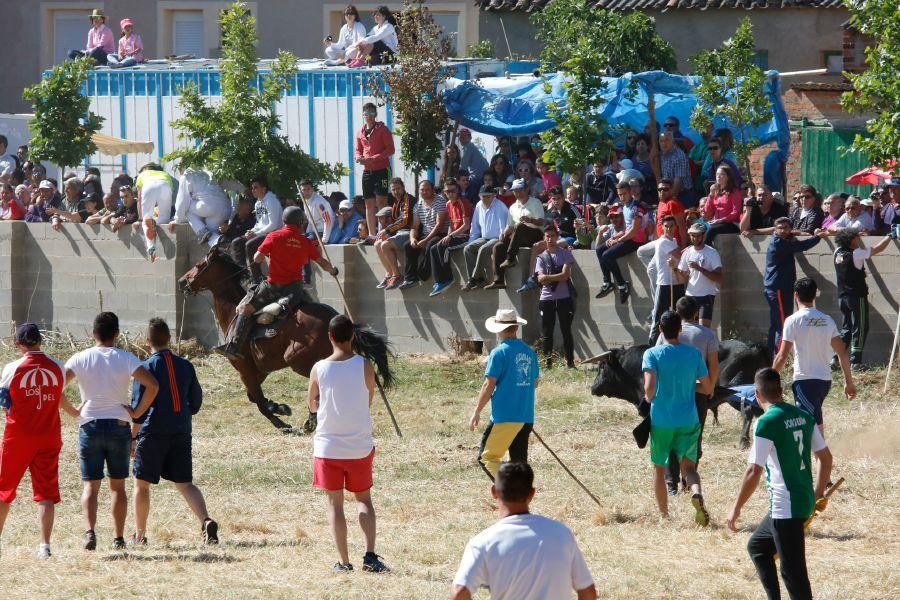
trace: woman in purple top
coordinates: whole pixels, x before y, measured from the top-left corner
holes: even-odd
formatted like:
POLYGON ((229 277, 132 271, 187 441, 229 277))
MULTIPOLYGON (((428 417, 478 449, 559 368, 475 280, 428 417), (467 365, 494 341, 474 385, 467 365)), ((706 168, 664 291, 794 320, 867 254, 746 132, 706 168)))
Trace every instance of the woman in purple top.
POLYGON ((543 349, 547 369, 552 367, 553 338, 556 321, 559 321, 567 367, 574 368, 574 343, 571 329, 575 308, 571 278, 571 265, 575 262, 570 249, 558 246, 559 233, 553 224, 544 228, 544 241, 548 249, 538 256, 535 276, 537 283, 542 286, 539 301, 539 311, 542 323, 543 349))
POLYGON ((73 60, 79 57, 86 56, 90 56, 99 65, 107 65, 107 56, 114 53, 116 49, 113 34, 109 27, 106 26, 106 17, 101 9, 94 9, 89 18, 93 27, 89 30, 87 43, 84 50, 71 50, 68 57, 73 60))

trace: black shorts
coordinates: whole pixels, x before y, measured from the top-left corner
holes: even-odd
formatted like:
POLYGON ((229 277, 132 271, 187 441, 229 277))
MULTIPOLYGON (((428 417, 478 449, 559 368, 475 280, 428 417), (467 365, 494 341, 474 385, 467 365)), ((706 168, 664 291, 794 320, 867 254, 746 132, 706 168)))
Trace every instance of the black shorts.
POLYGON ((376 195, 381 196, 387 196, 388 192, 388 185, 390 174, 388 169, 382 169, 378 170, 363 170, 362 183, 363 197, 366 199, 375 197, 376 195))
POLYGON ((700 318, 712 321, 713 309, 716 297, 715 295, 709 295, 705 296, 692 296, 698 305, 700 310, 700 318))
POLYGON ((394 53, 382 40, 378 40, 373 44, 373 48, 370 54, 370 58, 369 65, 379 65, 393 63, 394 53))
POLYGON ((161 478, 177 483, 190 483, 192 479, 192 437, 190 433, 149 433, 139 432, 133 462, 133 473, 136 478, 154 484, 158 484, 161 478))

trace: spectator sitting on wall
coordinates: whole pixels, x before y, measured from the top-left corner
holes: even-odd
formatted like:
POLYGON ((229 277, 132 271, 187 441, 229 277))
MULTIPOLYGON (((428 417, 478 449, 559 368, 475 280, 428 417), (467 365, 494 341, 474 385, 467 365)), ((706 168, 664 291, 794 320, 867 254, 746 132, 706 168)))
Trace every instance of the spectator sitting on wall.
POLYGON ((632 189, 629 183, 625 181, 620 181, 617 186, 620 203, 620 211, 623 215, 625 228, 623 232, 615 234, 607 240, 603 246, 596 249, 596 253, 603 274, 604 282, 595 298, 602 298, 614 291, 617 286, 620 303, 626 303, 630 293, 628 283, 624 278, 617 260, 635 252, 639 246, 646 242, 646 231, 644 227, 644 215, 632 195, 632 189))
POLYGON ((222 245, 229 248, 229 253, 235 258, 235 250, 234 245, 236 241, 243 240, 245 234, 253 228, 256 223, 256 219, 253 210, 253 198, 243 194, 239 199, 235 210, 235 214, 228 223, 221 224, 218 229, 221 236, 218 242, 222 245))
POLYGON ((0 220, 22 220, 25 215, 25 209, 20 205, 16 199, 14 188, 9 183, 0 183, 0 220))
POLYGON ((141 37, 133 32, 133 21, 129 18, 125 18, 120 21, 121 34, 118 44, 118 53, 107 55, 107 62, 110 68, 121 68, 130 67, 145 61, 141 37))
POLYGON ((462 291, 470 291, 484 285, 486 280, 487 258, 492 255, 493 247, 499 243, 501 235, 508 221, 508 209, 497 197, 495 187, 485 184, 480 191, 480 201, 475 205, 470 227, 469 240, 464 249, 466 265, 467 283, 462 287, 462 291))
MULTIPOLYGON (((382 226, 375 232, 374 245, 379 258, 386 271, 386 275, 376 287, 380 289, 394 289, 402 283, 400 274, 398 254, 409 243, 410 229, 413 223, 413 213, 414 199, 406 192, 403 181, 399 177, 391 180, 390 187, 394 202, 391 207, 383 207, 377 212, 381 213, 386 208, 390 208, 391 222, 386 226, 382 226)), ((369 230, 369 236, 373 231, 369 230)))
POLYGON ((743 199, 741 191, 737 186, 735 176, 729 167, 723 165, 716 170, 716 183, 711 187, 704 211, 704 217, 710 226, 707 232, 706 244, 712 244, 718 234, 735 234, 740 232, 739 223, 741 218, 743 199))
POLYGON ((89 216, 85 221, 85 223, 90 225, 108 223, 112 218, 118 208, 118 199, 112 192, 108 192, 102 198, 103 204, 102 208, 96 213, 89 216))
MULTIPOLYGON (((546 216, 548 221, 555 228, 558 245, 562 248, 571 248, 576 242, 576 221, 580 218, 578 213, 572 204, 564 198, 562 188, 559 184, 549 188, 550 200, 546 209, 546 216)), ((540 287, 533 276, 535 272, 535 267, 538 256, 547 249, 545 235, 543 240, 535 243, 532 247, 529 268, 523 274, 523 282, 516 292, 520 293, 540 287)))
MULTIPOLYGON (((357 226, 356 235, 349 240, 349 244, 368 245, 375 243, 375 238, 369 234, 368 228, 364 217, 360 217, 357 226)), ((378 232, 384 231, 393 223, 392 210, 392 206, 385 206, 376 213, 376 218, 378 226, 378 232)), ((399 286, 399 276, 397 282, 399 286)))
POLYGON ((855 196, 850 196, 846 203, 846 212, 826 230, 830 234, 834 234, 843 229, 855 229, 861 235, 868 235, 874 228, 874 222, 871 215, 864 211, 860 199, 855 196))
POLYGON ((102 199, 100 195, 95 192, 85 197, 81 204, 81 208, 75 212, 66 211, 59 209, 49 209, 48 212, 53 211, 51 221, 53 228, 57 231, 61 230, 62 221, 74 223, 86 223, 89 218, 97 214, 103 205, 102 199))
POLYGON ((335 220, 326 243, 331 244, 348 244, 352 238, 357 235, 359 222, 361 217, 354 209, 353 204, 350 200, 342 200, 339 205, 335 220))
MULTIPOLYGON (((461 170, 467 170, 476 183, 480 180, 482 176, 489 166, 487 160, 478 147, 473 143, 471 131, 466 128, 460 128, 458 135, 459 145, 462 153, 459 168, 461 170)), ((464 192, 461 192, 464 196, 464 192)))
POLYGON ((756 189, 755 197, 749 198, 745 201, 739 227, 742 235, 746 237, 757 234, 769 233, 773 231, 777 220, 783 217, 787 217, 787 209, 780 203, 776 202, 772 193, 766 185, 759 185, 756 189))
POLYGON ((462 248, 469 240, 469 235, 473 213, 473 208, 467 199, 460 195, 459 187, 455 180, 450 179, 445 183, 443 191, 447 201, 446 206, 449 224, 447 234, 429 248, 428 254, 435 283, 429 296, 434 297, 446 290, 453 282, 451 255, 452 251, 462 248))
MULTIPOLYGON (((517 264, 519 248, 530 247, 543 239, 543 227, 546 223, 544 207, 537 198, 529 194, 528 182, 523 178, 514 181, 511 187, 517 201, 509 208, 507 224, 500 238, 500 242, 493 247, 492 254, 494 269, 494 281, 487 285, 484 289, 502 289, 506 288, 505 275, 505 270, 517 264)), ((519 165, 527 164, 526 159, 520 159, 519 165)))
POLYGON ((606 247, 606 242, 614 236, 624 233, 625 229, 623 215, 619 208, 618 204, 611 206, 605 215, 602 210, 596 212, 595 219, 597 225, 596 238, 593 242, 592 249, 596 251, 597 249, 606 247))
POLYGON ((844 208, 845 200, 844 196, 838 193, 834 193, 830 195, 823 201, 822 208, 825 215, 822 226, 825 230, 835 223, 844 213, 844 208))
POLYGON ((139 221, 139 209, 137 203, 137 199, 132 185, 119 185, 119 196, 121 203, 116 210, 109 222, 111 224, 113 232, 126 225, 133 225, 139 221))
POLYGON ((395 28, 396 22, 389 8, 385 6, 379 6, 373 14, 376 25, 369 32, 367 36, 347 48, 347 52, 356 54, 357 58, 347 63, 349 67, 356 68, 368 65, 379 65, 391 63, 399 48, 399 44, 395 28))
POLYGON ((348 4, 343 13, 345 23, 340 29, 337 41, 330 35, 324 39, 326 59, 323 63, 327 66, 337 66, 353 60, 358 57, 356 51, 346 51, 367 36, 365 26, 361 23, 357 7, 348 4))
POLYGON ((68 57, 73 60, 79 57, 86 56, 90 56, 97 64, 102 66, 107 64, 107 56, 115 52, 115 44, 113 34, 111 30, 106 24, 106 17, 101 9, 94 9, 89 18, 92 26, 88 33, 87 43, 84 50, 70 50, 68 57))
POLYGON ((412 226, 410 230, 410 238, 405 247, 406 262, 404 280, 398 289, 404 290, 418 285, 431 277, 431 263, 429 259, 429 253, 432 246, 439 243, 446 235, 449 218, 446 207, 446 200, 443 196, 436 194, 434 184, 428 180, 423 180, 419 186, 419 200, 415 206, 412 226))
POLYGON ((608 162, 600 160, 593 164, 591 172, 586 175, 584 181, 585 202, 591 204, 611 203, 615 202, 616 194, 616 178, 608 162))

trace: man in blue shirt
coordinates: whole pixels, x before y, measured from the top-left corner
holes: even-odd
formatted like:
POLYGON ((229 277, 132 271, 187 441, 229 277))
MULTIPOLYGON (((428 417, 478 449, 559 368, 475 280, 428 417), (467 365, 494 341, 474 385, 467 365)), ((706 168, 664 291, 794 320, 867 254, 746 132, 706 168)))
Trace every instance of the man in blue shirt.
POLYGON ((691 488, 693 505, 696 511, 695 520, 700 526, 707 526, 709 518, 703 502, 700 479, 696 466, 698 458, 698 443, 701 427, 695 402, 695 390, 708 395, 713 390, 703 355, 693 346, 680 343, 681 317, 673 311, 665 311, 660 320, 660 330, 667 343, 647 350, 643 355, 644 388, 646 399, 651 405, 651 428, 650 437, 651 461, 654 466, 654 491, 660 512, 663 517, 668 517, 667 496, 665 473, 670 453, 674 452, 681 465, 682 476, 691 488))
POLYGON ((533 425, 535 390, 539 377, 538 359, 535 351, 517 337, 518 327, 528 322, 519 317, 514 309, 499 309, 494 317, 487 318, 485 328, 497 334, 499 343, 492 351, 488 359, 484 382, 469 424, 472 431, 477 427, 483 408, 491 401, 491 419, 483 434, 479 454, 479 463, 493 482, 502 459, 508 450, 510 462, 527 462, 528 439, 533 425))
MULTIPOLYGON (((147 546, 145 535, 150 505, 150 485, 158 484, 161 478, 172 481, 201 523, 202 537, 205 544, 218 544, 217 523, 209 517, 202 491, 192 483, 192 416, 200 410, 202 402, 202 391, 193 365, 187 360, 172 353, 168 346, 171 337, 169 327, 163 319, 154 318, 149 321, 147 340, 154 353, 142 364, 159 381, 159 391, 150 408, 133 422, 132 429, 135 484, 134 502, 135 532, 131 539, 132 546, 147 546)), ((137 405, 143 393, 143 386, 135 379, 132 392, 132 407, 137 405)))
POLYGON ((803 252, 815 246, 821 239, 815 235, 805 240, 799 240, 793 235, 791 219, 782 216, 775 221, 775 229, 767 250, 764 277, 764 292, 770 308, 770 324, 768 336, 768 349, 773 356, 778 352, 785 319, 794 312, 793 293, 796 280, 796 270, 794 254, 803 252))
POLYGON ((357 236, 358 228, 358 224, 362 217, 354 208, 352 201, 345 199, 340 202, 334 223, 332 225, 326 244, 348 244, 350 239, 357 236))

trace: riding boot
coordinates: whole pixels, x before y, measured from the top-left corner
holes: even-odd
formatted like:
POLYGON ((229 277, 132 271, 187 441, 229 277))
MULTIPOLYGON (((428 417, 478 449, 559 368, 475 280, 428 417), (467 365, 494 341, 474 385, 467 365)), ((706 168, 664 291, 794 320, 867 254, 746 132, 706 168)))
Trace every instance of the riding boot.
POLYGON ((243 359, 244 357, 240 351, 248 336, 252 325, 253 315, 250 315, 241 313, 237 315, 235 325, 224 345, 213 348, 215 352, 224 356, 229 359, 243 359))
POLYGON ((261 282, 264 278, 261 265, 255 262, 251 262, 249 268, 252 284, 257 284, 261 282))

